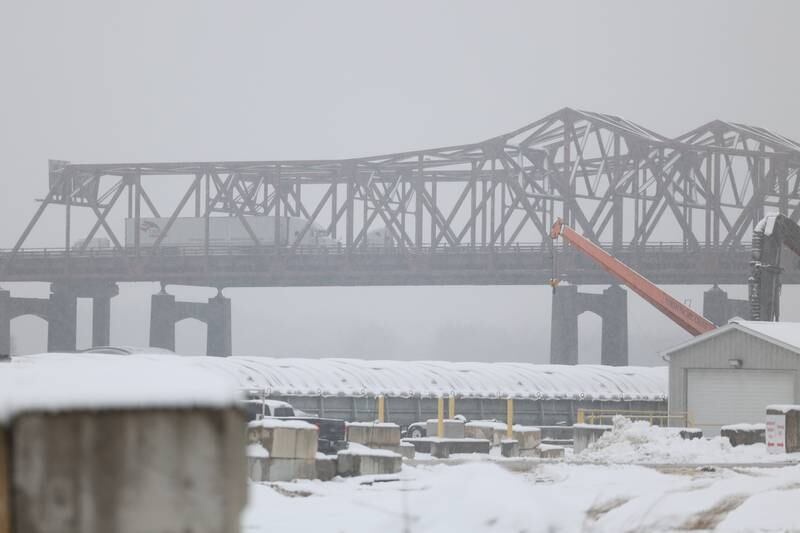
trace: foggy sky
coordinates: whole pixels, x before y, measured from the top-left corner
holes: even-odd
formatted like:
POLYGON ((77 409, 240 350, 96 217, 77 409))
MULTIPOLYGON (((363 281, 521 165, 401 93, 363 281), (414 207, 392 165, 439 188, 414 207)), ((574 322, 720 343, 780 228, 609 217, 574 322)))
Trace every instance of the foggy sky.
MULTIPOLYGON (((565 106, 620 115, 667 136, 675 136, 715 118, 758 125, 800 140, 796 100, 800 90, 797 27, 800 3, 772 1, 641 2, 619 2, 215 2, 0 2, 0 150, 3 166, 0 208, 0 247, 11 247, 47 190, 47 159, 63 159, 75 162, 308 159, 351 157, 480 141, 523 125, 565 106)), ((231 289, 235 354, 547 361, 549 345, 550 293, 546 287, 417 287, 413 288, 231 289)), ((658 365, 657 351, 686 338, 683 332, 636 297, 630 295, 631 362, 658 365)), ((149 298, 156 284, 123 285, 112 305, 112 343, 144 346, 147 340, 149 298)), ((22 353, 45 349, 45 324, 35 317, 15 319, 11 330, 22 353)), ((30 240, 32 246, 60 246, 63 234, 61 213, 54 209, 30 240)), ((583 361, 599 361, 599 318, 581 317, 583 361)), ((204 325, 186 321, 178 327, 178 351, 204 352, 204 325)), ((670 292, 700 310, 703 287, 667 287, 670 292)), ((783 299, 785 319, 800 319, 797 289, 786 287, 783 299)), ((15 295, 47 295, 46 285, 4 284, 15 295)), ((79 347, 88 346, 89 305, 81 303, 79 347)), ((208 298, 213 290, 175 288, 170 291, 188 299, 208 298)), ((730 289, 732 297, 745 297, 741 286, 730 289)))

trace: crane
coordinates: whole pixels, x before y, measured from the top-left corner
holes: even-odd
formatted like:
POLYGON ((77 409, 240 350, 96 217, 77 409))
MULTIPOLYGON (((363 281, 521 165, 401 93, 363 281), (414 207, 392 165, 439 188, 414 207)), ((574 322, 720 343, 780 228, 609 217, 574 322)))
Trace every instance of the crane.
MULTIPOLYGON (((550 236, 554 241, 560 236, 567 242, 596 262, 601 267, 620 281, 688 332, 696 336, 717 328, 714 324, 668 294, 646 278, 606 252, 600 247, 565 224, 559 217, 552 226, 550 236)), ((550 284, 555 292, 558 283, 556 276, 554 258, 554 274, 550 284)))
POLYGON ((781 287, 780 274, 782 270, 780 266, 782 249, 784 245, 800 257, 800 227, 797 222, 782 214, 771 214, 762 219, 756 226, 753 232, 753 248, 751 266, 751 275, 749 279, 749 297, 752 319, 770 321, 779 319, 779 303, 781 287))

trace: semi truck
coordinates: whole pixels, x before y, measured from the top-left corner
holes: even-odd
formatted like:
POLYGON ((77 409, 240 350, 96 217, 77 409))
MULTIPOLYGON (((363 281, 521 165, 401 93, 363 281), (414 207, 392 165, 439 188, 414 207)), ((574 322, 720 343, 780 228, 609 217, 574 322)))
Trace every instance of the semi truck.
MULTIPOLYGON (((276 216, 244 216, 245 221, 262 245, 292 245, 300 238, 299 246, 322 247, 338 245, 337 241, 329 236, 328 232, 317 224, 313 224, 303 233, 308 223, 306 219, 297 217, 283 216, 276 220, 276 216)), ((208 231, 210 246, 254 246, 253 239, 239 217, 228 216, 208 217, 209 226, 208 231)), ((159 244, 165 247, 201 247, 205 245, 206 221, 205 217, 178 217, 173 222, 159 244)), ((139 246, 150 247, 155 245, 161 234, 168 225, 169 218, 140 218, 137 226, 135 218, 127 218, 125 224, 125 242, 127 247, 135 247, 138 231, 139 246)))

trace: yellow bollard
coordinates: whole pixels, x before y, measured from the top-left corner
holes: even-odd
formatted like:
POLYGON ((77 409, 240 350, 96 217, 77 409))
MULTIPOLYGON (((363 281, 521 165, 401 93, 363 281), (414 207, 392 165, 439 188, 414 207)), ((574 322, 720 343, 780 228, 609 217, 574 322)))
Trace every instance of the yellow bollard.
POLYGON ((437 435, 440 439, 444 437, 444 398, 440 396, 438 399, 438 414, 437 435))
POLYGON ((452 393, 449 397, 449 419, 454 419, 455 415, 455 397, 452 393))
POLYGON ((507 438, 512 440, 513 434, 513 398, 508 397, 507 402, 507 438))
POLYGON ((582 424, 586 423, 585 422, 585 416, 584 409, 580 408, 577 413, 577 423, 582 424))
POLYGON ((385 400, 384 395, 378 395, 378 419, 379 423, 385 423, 385 400))

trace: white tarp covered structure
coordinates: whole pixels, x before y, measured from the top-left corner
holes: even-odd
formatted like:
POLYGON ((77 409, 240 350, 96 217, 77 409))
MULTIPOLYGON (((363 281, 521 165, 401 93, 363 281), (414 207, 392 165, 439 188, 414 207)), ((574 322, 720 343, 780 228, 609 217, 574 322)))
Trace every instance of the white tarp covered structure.
POLYGON ((619 367, 592 365, 544 365, 525 363, 508 363, 368 360, 335 358, 323 359, 296 358, 175 356, 147 354, 119 355, 75 354, 65 355, 44 354, 17 358, 10 365, 35 366, 57 362, 65 368, 83 369, 100 359, 110 365, 139 361, 136 375, 149 375, 142 367, 152 366, 152 376, 162 378, 166 371, 177 386, 189 379, 193 372, 201 369, 215 376, 223 377, 238 389, 259 390, 273 396, 372 396, 380 394, 399 397, 428 397, 453 394, 462 398, 564 399, 614 401, 663 401, 667 398, 668 380, 666 367, 619 367), (187 368, 183 377, 180 368, 187 368))

